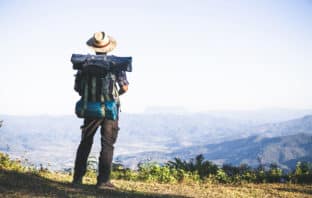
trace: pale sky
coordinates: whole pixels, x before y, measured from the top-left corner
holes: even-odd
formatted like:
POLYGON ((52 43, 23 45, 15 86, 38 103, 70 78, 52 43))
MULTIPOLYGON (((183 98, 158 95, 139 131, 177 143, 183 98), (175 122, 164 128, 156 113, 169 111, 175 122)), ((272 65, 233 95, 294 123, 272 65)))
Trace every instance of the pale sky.
POLYGON ((312 108, 311 76, 312 70, 312 1, 306 0, 221 1, 193 0, 170 0, 94 1, 24 1, 0 0, 0 110, 0 114, 21 114, 25 115, 38 114, 74 114, 74 106, 79 97, 73 90, 74 74, 70 60, 71 53, 92 53, 85 43, 95 31, 103 31, 117 39, 117 49, 111 53, 120 56, 133 56, 133 72, 127 74, 130 83, 128 93, 122 97, 122 112, 142 112, 149 106, 182 107, 190 111, 229 110, 238 109, 275 108, 312 108))

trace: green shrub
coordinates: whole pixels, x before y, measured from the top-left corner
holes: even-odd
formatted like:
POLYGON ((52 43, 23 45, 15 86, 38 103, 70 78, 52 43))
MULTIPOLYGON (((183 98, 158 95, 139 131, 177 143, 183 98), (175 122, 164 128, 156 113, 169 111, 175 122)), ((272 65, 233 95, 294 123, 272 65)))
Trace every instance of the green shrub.
POLYGON ((267 181, 270 182, 280 182, 283 177, 283 174, 281 169, 275 164, 271 164, 270 167, 269 171, 267 173, 267 181))
POLYGON ((290 177, 291 177, 291 181, 295 183, 312 183, 312 163, 306 162, 297 162, 295 171, 294 172, 290 177))
POLYGON ((169 166, 160 166, 160 165, 156 163, 152 163, 148 162, 148 163, 139 164, 138 177, 139 180, 148 181, 156 181, 162 183, 173 183, 177 181, 177 171, 173 171, 169 166))
POLYGON ((248 182, 248 183, 252 182, 256 182, 257 180, 257 176, 255 172, 253 171, 247 171, 245 172, 239 177, 239 181, 248 182))
POLYGON ((228 176, 223 170, 224 169, 218 169, 217 174, 215 176, 216 180, 221 183, 229 183, 230 180, 228 176))
POLYGON ((6 154, 0 153, 0 169, 5 169, 10 167, 11 162, 8 155, 6 154))
POLYGON ((203 180, 208 176, 211 174, 216 174, 218 169, 217 165, 216 165, 209 161, 205 161, 204 158, 205 157, 201 154, 195 157, 195 159, 191 159, 188 161, 182 160, 178 158, 174 158, 174 161, 169 161, 165 164, 168 166, 172 169, 178 169, 183 170, 189 172, 197 172, 197 173, 200 177, 201 180, 203 180))
POLYGON ((17 160, 12 160, 10 159, 8 154, 5 154, 0 152, 0 169, 4 169, 18 171, 24 171, 25 169, 26 168, 21 165, 21 161, 17 160))

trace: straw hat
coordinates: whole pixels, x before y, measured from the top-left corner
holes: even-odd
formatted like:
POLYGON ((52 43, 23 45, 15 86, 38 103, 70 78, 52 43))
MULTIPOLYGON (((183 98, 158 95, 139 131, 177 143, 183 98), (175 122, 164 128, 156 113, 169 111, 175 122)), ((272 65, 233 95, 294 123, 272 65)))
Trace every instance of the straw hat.
POLYGON ((106 53, 112 51, 114 48, 115 50, 116 44, 117 44, 115 39, 108 35, 103 32, 98 32, 94 33, 93 37, 89 39, 86 43, 89 47, 90 47, 96 52, 101 52, 106 53))

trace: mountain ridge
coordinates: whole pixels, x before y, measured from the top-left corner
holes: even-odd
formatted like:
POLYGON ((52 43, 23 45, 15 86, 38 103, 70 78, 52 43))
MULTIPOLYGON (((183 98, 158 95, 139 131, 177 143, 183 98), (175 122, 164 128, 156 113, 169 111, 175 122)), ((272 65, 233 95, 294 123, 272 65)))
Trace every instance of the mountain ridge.
MULTIPOLYGON (((198 114, 178 115, 132 115, 124 114, 121 116, 120 126, 121 130, 115 148, 115 160, 127 157, 130 166, 134 166, 136 162, 151 158, 145 154, 145 159, 137 153, 154 152, 153 156, 158 156, 157 159, 164 157, 163 153, 171 153, 185 148, 189 148, 193 146, 201 146, 209 144, 222 144, 220 143, 256 136, 253 141, 260 141, 264 138, 271 138, 277 136, 301 133, 312 134, 312 116, 308 115, 301 118, 275 123, 256 125, 249 122, 238 121, 209 115, 198 114), (129 156, 134 156, 139 155, 131 160, 129 156)), ((56 169, 72 168, 76 150, 80 140, 80 126, 83 122, 73 116, 36 116, 32 117, 18 116, 0 116, 4 120, 4 124, 0 129, 0 150, 5 152, 17 158, 25 158, 36 164, 50 165, 56 169)), ((100 142, 99 133, 97 133, 95 139, 93 149, 90 155, 97 156, 100 149, 100 142)), ((215 159, 218 163, 227 162, 224 158, 220 157, 219 159, 215 159)), ((206 151, 203 147, 198 147, 198 153, 206 151)), ((255 165, 256 161, 250 161, 255 165)), ((294 163, 289 159, 290 163, 294 163)))
POLYGON ((141 161, 156 161, 162 163, 171 160, 176 157, 185 160, 196 157, 196 155, 203 154, 206 159, 214 162, 219 165, 226 164, 238 165, 243 164, 247 164, 254 167, 258 166, 259 164, 258 158, 260 158, 263 164, 271 164, 273 163, 278 165, 282 168, 286 170, 294 169, 297 161, 302 160, 312 162, 312 134, 300 134, 269 138, 269 137, 258 139, 259 136, 253 136, 246 138, 220 143, 189 147, 174 151, 169 153, 153 152, 148 152, 138 153, 134 155, 122 156, 118 156, 117 158, 121 163, 126 164, 132 168, 135 168, 135 165, 141 161))

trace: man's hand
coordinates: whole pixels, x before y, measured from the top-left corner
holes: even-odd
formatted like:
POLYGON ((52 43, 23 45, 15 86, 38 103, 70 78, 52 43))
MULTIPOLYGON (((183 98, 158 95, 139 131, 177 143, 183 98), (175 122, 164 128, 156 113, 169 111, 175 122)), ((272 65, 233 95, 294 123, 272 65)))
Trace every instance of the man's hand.
POLYGON ((119 90, 119 92, 118 90, 119 95, 125 94, 123 93, 127 92, 128 88, 128 85, 123 85, 119 90))

